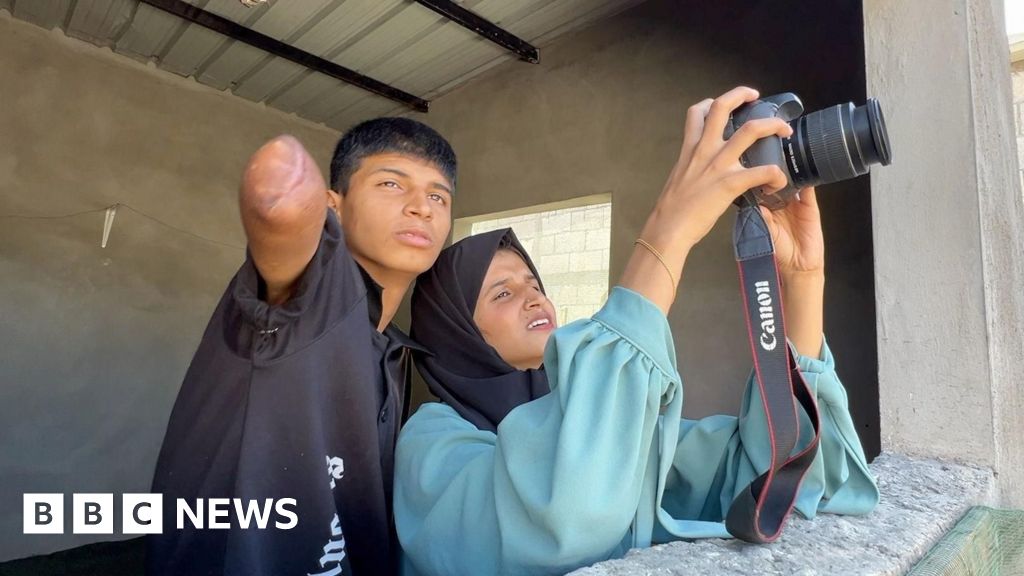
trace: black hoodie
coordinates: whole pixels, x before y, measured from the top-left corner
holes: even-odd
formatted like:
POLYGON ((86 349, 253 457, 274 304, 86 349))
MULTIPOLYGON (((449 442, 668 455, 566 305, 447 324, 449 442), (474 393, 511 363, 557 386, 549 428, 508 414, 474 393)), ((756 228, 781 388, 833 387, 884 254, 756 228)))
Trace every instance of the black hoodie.
POLYGON ((376 329, 381 315, 381 290, 350 256, 336 216, 329 210, 319 248, 299 280, 294 296, 281 306, 269 306, 258 297, 261 280, 249 256, 221 298, 185 377, 171 415, 154 478, 153 492, 164 494, 163 533, 147 538, 147 573, 152 576, 221 575, 384 575, 397 573, 398 548, 391 512, 394 445, 408 391, 408 348, 416 346, 393 325, 380 334, 376 329), (275 522, 289 523, 288 517, 272 512, 267 529, 239 529, 233 505, 229 506, 232 529, 195 529, 186 515, 183 529, 177 529, 176 500, 182 497, 193 510, 199 498, 239 498, 243 506, 294 497, 297 524, 288 530, 274 527, 275 522))

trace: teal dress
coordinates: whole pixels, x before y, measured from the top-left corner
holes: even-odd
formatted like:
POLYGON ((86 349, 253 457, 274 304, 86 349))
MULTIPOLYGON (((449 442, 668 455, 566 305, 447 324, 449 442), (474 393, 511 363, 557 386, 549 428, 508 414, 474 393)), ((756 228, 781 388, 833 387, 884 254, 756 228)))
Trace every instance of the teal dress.
MULTIPOLYGON (((770 452, 758 387, 748 384, 739 417, 717 415, 695 421, 681 419, 683 391, 668 321, 655 305, 636 292, 616 286, 604 307, 591 319, 578 321, 555 330, 548 343, 544 361, 552 393, 511 410, 494 433, 477 429, 444 403, 425 404, 412 416, 400 434, 396 453, 395 522, 404 553, 403 568, 406 575, 554 575, 622 555, 629 549, 682 538, 729 537, 722 520, 735 494, 769 466, 770 452)), ((876 505, 879 496, 848 410, 846 393, 837 376, 832 356, 825 344, 820 359, 798 357, 800 368, 817 399, 821 414, 821 442, 818 454, 803 483, 795 508, 808 519, 817 513, 866 514, 876 505)), ((807 445, 810 422, 801 414, 802 436, 796 451, 807 445)))

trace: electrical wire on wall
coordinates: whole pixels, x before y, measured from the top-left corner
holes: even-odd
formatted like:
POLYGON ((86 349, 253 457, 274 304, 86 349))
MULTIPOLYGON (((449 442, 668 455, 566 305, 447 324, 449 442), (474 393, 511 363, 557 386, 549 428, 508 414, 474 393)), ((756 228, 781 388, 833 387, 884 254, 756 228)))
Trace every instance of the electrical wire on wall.
POLYGON ((89 210, 57 215, 22 215, 18 214, 0 215, 0 219, 41 220, 56 220, 67 219, 100 212, 105 213, 101 247, 106 247, 116 214, 119 209, 125 209, 176 232, 187 235, 199 240, 229 248, 240 250, 245 250, 245 246, 240 246, 213 239, 175 226, 123 203, 116 203, 104 208, 89 210))

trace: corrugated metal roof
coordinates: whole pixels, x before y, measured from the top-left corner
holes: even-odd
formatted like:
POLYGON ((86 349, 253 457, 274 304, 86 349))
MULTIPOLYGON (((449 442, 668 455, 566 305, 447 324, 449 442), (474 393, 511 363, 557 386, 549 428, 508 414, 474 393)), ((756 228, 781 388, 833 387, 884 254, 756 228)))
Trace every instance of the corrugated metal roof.
MULTIPOLYGON (((135 0, 0 0, 0 7, 17 17, 48 29, 59 27, 72 36, 142 61, 153 61, 162 69, 267 105, 343 130, 362 119, 406 110, 402 105, 248 45, 135 0)), ((275 0, 249 9, 238 0, 186 0, 193 5, 315 55, 425 99, 434 99, 495 65, 517 56, 411 0, 275 0)), ((535 46, 618 12, 643 0, 465 0, 458 3, 535 46)))

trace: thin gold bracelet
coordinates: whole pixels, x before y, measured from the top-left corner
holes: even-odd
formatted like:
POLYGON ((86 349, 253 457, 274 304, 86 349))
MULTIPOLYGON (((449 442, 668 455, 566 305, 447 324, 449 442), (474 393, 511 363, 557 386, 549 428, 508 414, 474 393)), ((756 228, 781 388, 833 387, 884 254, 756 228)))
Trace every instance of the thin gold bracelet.
POLYGON ((640 245, 647 249, 650 253, 654 255, 662 265, 668 274, 673 286, 673 293, 677 291, 678 284, 671 270, 658 250, 646 241, 641 238, 635 240, 634 245, 640 245))

